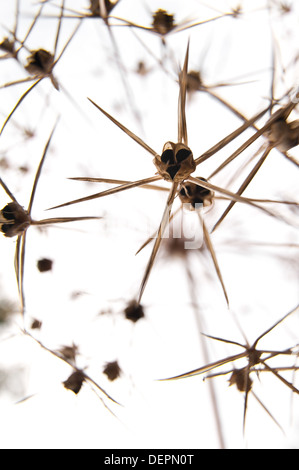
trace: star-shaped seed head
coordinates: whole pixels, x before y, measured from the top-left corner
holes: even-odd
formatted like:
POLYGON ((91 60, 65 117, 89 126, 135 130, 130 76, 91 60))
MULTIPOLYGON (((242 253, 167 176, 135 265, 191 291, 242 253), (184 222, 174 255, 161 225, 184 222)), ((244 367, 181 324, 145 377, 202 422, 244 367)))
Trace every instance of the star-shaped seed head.
POLYGON ((243 368, 241 369, 237 369, 233 371, 231 376, 229 380, 229 386, 236 385, 237 389, 242 392, 250 391, 252 388, 253 383, 249 376, 248 377, 247 368, 243 368))
POLYGON ((0 216, 0 220, 2 223, 0 227, 1 232, 7 237, 14 237, 20 235, 25 232, 31 223, 31 218, 27 211, 16 202, 11 202, 6 205, 1 211, 0 216))
POLYGON ((175 26, 174 15, 170 14, 168 14, 166 10, 162 9, 158 9, 153 15, 153 20, 152 24, 153 30, 162 35, 164 35, 170 32, 175 26))
MULTIPOLYGON (((98 0, 90 0, 90 4, 89 9, 93 17, 94 16, 101 17, 100 5, 100 1, 98 0)), ((105 0, 105 6, 107 14, 109 14, 116 5, 117 4, 119 0, 112 1, 108 0, 105 0)))
POLYGON ((282 118, 274 122, 266 134, 269 142, 275 144, 275 146, 279 151, 285 152, 298 145, 299 143, 299 119, 292 122, 287 122, 282 118))
POLYGON ((28 58, 26 63, 25 68, 31 75, 40 76, 50 75, 52 72, 54 61, 53 55, 49 52, 43 49, 32 51, 31 55, 28 58))
POLYGON ((163 151, 161 156, 157 155, 154 159, 154 163, 159 173, 166 181, 175 182, 181 182, 190 176, 190 174, 194 172, 196 168, 195 162, 193 158, 193 155, 189 147, 182 143, 167 142, 163 147, 163 151))
MULTIPOLYGON (((180 200, 184 204, 190 204, 190 209, 192 210, 196 208, 196 205, 202 205, 205 207, 209 206, 213 203, 214 192, 210 190, 195 184, 196 183, 185 183, 179 193, 180 200)), ((206 179, 202 178, 198 178, 198 180, 207 181, 206 179)))

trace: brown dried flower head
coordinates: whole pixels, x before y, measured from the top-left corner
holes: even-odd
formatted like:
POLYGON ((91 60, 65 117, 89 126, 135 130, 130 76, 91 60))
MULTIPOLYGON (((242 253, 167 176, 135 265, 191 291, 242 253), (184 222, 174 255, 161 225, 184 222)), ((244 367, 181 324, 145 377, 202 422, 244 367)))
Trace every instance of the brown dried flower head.
POLYGON ((37 319, 33 319, 31 325, 31 329, 38 330, 40 330, 42 326, 42 322, 41 321, 37 319))
POLYGON ((40 76, 49 75, 51 74, 54 62, 54 58, 51 53, 43 49, 32 51, 31 55, 27 58, 27 63, 24 68, 32 75, 40 76))
POLYGON ((6 205, 2 210, 0 214, 0 219, 2 223, 0 227, 1 232, 7 237, 14 237, 20 235, 25 232, 31 223, 31 218, 26 210, 22 207, 16 202, 11 202, 6 205))
POLYGON ((125 318, 135 323, 139 320, 145 316, 144 313, 143 307, 138 303, 134 300, 132 301, 131 301, 124 311, 125 314, 125 318))
POLYGON ((24 68, 26 69, 28 73, 38 79, 43 78, 49 77, 52 83, 56 90, 59 90, 59 85, 52 73, 53 68, 55 64, 54 57, 51 53, 43 49, 32 51, 31 55, 27 58, 27 63, 24 68))
POLYGON ((121 373, 121 369, 117 361, 112 361, 114 362, 107 362, 104 367, 103 372, 108 378, 111 381, 113 381, 120 377, 121 373))
POLYGON ((203 83, 200 72, 192 70, 193 71, 188 72, 187 75, 187 85, 186 83, 187 92, 194 92, 202 89, 203 87, 203 83))
MULTIPOLYGON (((193 183, 185 183, 179 193, 179 197, 183 204, 190 204, 190 208, 191 210, 195 209, 197 204, 202 205, 205 207, 209 206, 213 203, 214 192, 208 189, 202 187, 193 183)), ((204 178, 196 178, 202 181, 208 181, 204 178)))
POLYGON ((159 173, 166 181, 175 182, 181 182, 190 176, 190 174, 194 172, 196 168, 195 162, 193 158, 193 155, 189 147, 182 143, 174 143, 169 141, 165 143, 162 154, 161 156, 157 155, 154 159, 154 163, 159 173))
POLYGON ((154 31, 162 35, 164 35, 170 32, 175 26, 174 15, 172 14, 168 14, 166 10, 162 9, 158 9, 153 15, 153 19, 152 26, 154 31))
POLYGON ((269 142, 275 144, 276 148, 281 151, 285 152, 292 148, 297 146, 299 143, 299 119, 289 123, 283 119, 279 119, 272 124, 269 130, 266 134, 269 142))
POLYGON ((79 370, 78 370, 74 372, 73 372, 67 380, 63 382, 65 389, 73 391, 77 395, 80 391, 82 386, 85 379, 85 376, 83 372, 79 370))
POLYGON ((14 41, 9 39, 10 38, 4 38, 2 42, 0 44, 0 49, 7 53, 10 57, 15 57, 16 53, 15 47, 15 43, 14 41))
POLYGON ((37 261, 37 267, 40 272, 47 272, 52 270, 53 265, 53 261, 47 258, 43 258, 37 261))
POLYGON ((63 346, 63 347, 59 349, 59 353, 66 359, 71 361, 74 363, 75 363, 77 354, 78 354, 78 346, 73 343, 72 346, 63 346))
POLYGON ((229 380, 229 386, 236 385, 237 389, 242 392, 250 391, 252 388, 253 383, 248 374, 247 368, 243 368, 241 369, 237 369, 233 371, 231 376, 229 380))
MULTIPOLYGON (((90 4, 89 9, 92 15, 92 16, 101 17, 100 4, 100 0, 90 0, 90 4)), ((109 14, 117 4, 119 0, 112 1, 108 0, 104 0, 106 10, 107 14, 109 14)))

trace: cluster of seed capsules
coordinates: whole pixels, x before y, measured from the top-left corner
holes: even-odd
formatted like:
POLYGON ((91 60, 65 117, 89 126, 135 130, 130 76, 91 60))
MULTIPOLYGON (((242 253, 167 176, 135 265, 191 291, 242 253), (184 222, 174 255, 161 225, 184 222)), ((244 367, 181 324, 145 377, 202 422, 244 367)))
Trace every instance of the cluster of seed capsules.
MULTIPOLYGON (((89 98, 90 104, 140 147, 151 155, 153 162, 153 175, 136 181, 86 177, 81 176, 73 179, 90 183, 113 183, 117 185, 111 189, 62 203, 51 208, 57 209, 116 194, 135 188, 152 188, 167 194, 167 200, 157 231, 143 244, 142 249, 153 241, 153 246, 136 297, 129 300, 124 312, 126 319, 135 323, 145 316, 142 300, 163 242, 165 231, 178 213, 172 209, 175 201, 180 200, 179 211, 186 207, 197 216, 203 231, 203 240, 227 306, 229 309, 229 296, 212 238, 213 233, 229 214, 236 204, 244 204, 271 217, 281 218, 283 223, 288 221, 267 207, 268 203, 299 206, 295 199, 290 201, 254 199, 243 195, 272 151, 277 151, 298 172, 298 160, 289 152, 299 144, 299 121, 292 117, 299 100, 299 93, 287 91, 281 100, 274 97, 274 90, 269 104, 252 116, 246 116, 230 103, 216 93, 215 87, 206 87, 199 72, 189 68, 193 28, 199 28, 206 23, 217 23, 229 18, 236 21, 243 13, 241 5, 203 21, 190 20, 177 24, 174 15, 161 7, 152 13, 151 26, 142 26, 130 20, 113 15, 121 1, 91 0, 86 12, 71 10, 64 0, 58 6, 51 0, 40 2, 28 30, 23 38, 18 37, 18 28, 21 17, 22 0, 16 0, 16 26, 1 41, 2 60, 15 60, 24 69, 25 78, 3 84, 0 88, 7 88, 20 83, 29 83, 29 87, 21 96, 2 124, 1 135, 21 110, 23 101, 30 100, 30 93, 44 80, 49 80, 56 90, 63 93, 64 89, 54 73, 54 69, 77 34, 83 22, 98 18, 108 30, 115 59, 133 118, 138 122, 141 114, 134 101, 123 59, 117 47, 117 26, 134 30, 143 30, 158 37, 161 41, 162 51, 166 56, 169 51, 167 41, 169 35, 189 31, 190 35, 185 51, 184 59, 176 76, 178 96, 178 132, 176 141, 166 141, 160 154, 138 135, 105 110, 95 101, 89 98), (206 93, 240 120, 242 124, 196 158, 189 144, 186 108, 188 97, 197 91, 206 93), (259 159, 236 191, 215 184, 210 181, 259 139, 263 138, 259 159), (53 6, 56 10, 57 30, 53 52, 44 49, 28 50, 27 41, 37 24, 42 21, 45 9, 53 6), (193 176, 202 164, 249 131, 251 135, 244 138, 241 145, 217 166, 209 176, 193 176), (205 210, 214 206, 215 202, 222 198, 229 203, 211 229, 205 221, 205 210), (70 18, 78 23, 61 51, 58 55, 58 42, 63 22, 70 18), (19 54, 27 51, 27 61, 24 65, 19 54), (269 115, 260 127, 256 124, 268 114, 269 115), (168 186, 153 186, 158 183, 166 182, 168 186)), ((230 374, 229 385, 235 385, 244 395, 244 425, 249 392, 258 399, 254 392, 252 376, 266 371, 271 373, 295 394, 299 394, 299 390, 283 376, 280 369, 268 363, 274 357, 296 355, 297 344, 280 351, 257 349, 258 342, 291 315, 298 311, 297 305, 262 334, 250 345, 207 335, 211 339, 242 347, 243 352, 210 362, 191 371, 165 380, 171 380, 204 374, 208 377, 225 374, 230 374), (233 364, 232 370, 213 374, 214 369, 229 364, 233 364), (246 361, 244 366, 239 367, 234 363, 241 359, 246 361)), ((2 210, 0 215, 1 231, 6 238, 16 238, 15 269, 20 298, 21 312, 24 321, 27 317, 24 283, 26 238, 28 229, 32 226, 50 226, 54 224, 77 222, 100 218, 91 216, 57 217, 34 220, 31 215, 37 187, 54 133, 60 121, 56 122, 47 141, 35 175, 28 207, 24 209, 1 176, 0 183, 4 191, 11 200, 2 210)), ((23 333, 36 340, 42 347, 71 366, 73 372, 63 383, 64 387, 78 394, 84 382, 88 382, 107 398, 115 402, 113 398, 81 368, 76 365, 78 345, 65 346, 58 350, 51 350, 33 336, 31 329, 40 329, 42 325, 38 320, 34 320, 28 329, 25 325, 23 333)), ((121 376, 121 368, 116 360, 105 364, 103 371, 112 382, 121 376)), ((38 266, 40 273, 52 270, 53 262, 50 258, 39 259, 38 266)), ((290 13, 285 4, 278 5, 275 1, 269 2, 268 9, 279 7, 284 14, 290 13)), ((138 65, 138 72, 141 76, 147 73, 146 64, 141 60, 138 65)), ((167 74, 171 72, 164 70, 165 62, 155 56, 156 65, 167 74)), ((184 251, 174 240, 168 240, 174 250, 184 251)), ((296 370, 293 365, 283 369, 296 370)), ((275 418, 268 412, 276 423, 275 418)))

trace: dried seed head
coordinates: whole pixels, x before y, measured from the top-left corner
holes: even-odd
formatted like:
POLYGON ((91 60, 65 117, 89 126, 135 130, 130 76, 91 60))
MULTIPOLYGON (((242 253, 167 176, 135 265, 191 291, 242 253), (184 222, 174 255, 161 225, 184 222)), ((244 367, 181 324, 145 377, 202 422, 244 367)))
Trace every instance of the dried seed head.
POLYGON ((154 31, 162 35, 164 35, 170 32, 176 25, 175 26, 174 15, 172 14, 168 14, 166 10, 162 9, 158 9, 153 15, 153 19, 152 26, 154 31))
POLYGON ((270 128, 266 133, 267 139, 268 137, 269 142, 275 144, 276 148, 281 151, 284 152, 292 148, 297 146, 299 143, 299 119, 289 123, 283 119, 279 119, 272 124, 270 128))
POLYGON ((262 352, 257 350, 254 348, 250 349, 249 348, 248 354, 249 352, 248 359, 250 368, 260 363, 260 359, 262 354, 262 352))
POLYGON ((190 176, 190 174, 194 172, 196 168, 196 165, 191 151, 184 143, 178 143, 168 142, 163 146, 163 151, 161 156, 156 156, 154 159, 154 163, 159 173, 166 181, 177 182, 181 182, 190 176))
POLYGON ((0 213, 0 222, 2 222, 0 229, 6 237, 12 237, 20 235, 30 226, 31 222, 31 218, 26 210, 19 205, 19 204, 15 202, 11 202, 4 207, 0 213))
POLYGON ((187 73, 187 82, 186 86, 187 88, 187 92, 191 93, 202 89, 204 88, 203 85, 202 78, 201 80, 201 75, 199 71, 191 71, 187 73))
POLYGON ((134 300, 132 301, 131 301, 124 311, 126 319, 127 319, 135 323, 139 320, 145 316, 144 313, 143 307, 134 300))
MULTIPOLYGON (((196 203, 205 206, 203 207, 209 206, 213 203, 214 192, 208 189, 202 187, 193 183, 184 183, 179 193, 179 197, 183 204, 190 204, 190 209, 192 210, 196 208, 196 203)), ((203 181, 208 181, 203 178, 197 178, 198 180, 203 181)))
POLYGON ((31 324, 31 329, 39 329, 37 330, 41 329, 42 325, 42 322, 36 319, 33 319, 32 323, 31 324))
POLYGON ((63 382, 64 387, 68 390, 70 390, 77 394, 80 392, 82 386, 85 379, 85 376, 83 372, 79 370, 73 372, 67 380, 63 382))
POLYGON ((77 354, 78 354, 78 346, 73 343, 72 346, 64 346, 57 351, 64 357, 64 358, 73 362, 74 363, 75 363, 77 354))
POLYGON ((150 71, 147 67, 145 62, 142 60, 141 60, 137 63, 136 72, 137 74, 141 76, 146 76, 149 72, 150 71))
POLYGON ((4 38, 2 42, 0 44, 0 49, 2 50, 9 55, 9 56, 14 57, 16 56, 15 43, 14 41, 9 39, 10 38, 4 38))
POLYGON ((279 5, 281 13, 284 14, 290 13, 292 10, 292 5, 289 3, 283 2, 282 1, 279 5))
POLYGON ((239 18, 243 12, 242 7, 241 5, 237 5, 236 7, 232 9, 232 16, 235 18, 239 18))
POLYGON ((31 55, 27 58, 27 63, 24 68, 32 75, 38 77, 49 76, 52 72, 53 65, 54 63, 54 59, 53 55, 49 52, 43 49, 32 51, 31 55))
POLYGON ((229 386, 236 385, 238 390, 242 392, 250 391, 252 389, 252 385, 253 383, 249 376, 248 377, 248 372, 246 368, 241 368, 243 369, 237 369, 233 371, 231 376, 229 380, 229 386))
MULTIPOLYGON (((90 0, 90 4, 89 9, 91 13, 92 16, 101 17, 100 4, 100 0, 90 0)), ((117 4, 119 0, 109 1, 111 0, 105 0, 105 6, 107 14, 109 14, 117 4)))
POLYGON ((37 265, 37 267, 40 272, 45 272, 50 271, 52 270, 53 262, 52 260, 45 258, 41 258, 43 259, 38 260, 37 265))
POLYGON ((122 371, 117 361, 112 361, 114 362, 107 362, 104 367, 103 372, 108 378, 111 381, 113 381, 120 377, 122 371))

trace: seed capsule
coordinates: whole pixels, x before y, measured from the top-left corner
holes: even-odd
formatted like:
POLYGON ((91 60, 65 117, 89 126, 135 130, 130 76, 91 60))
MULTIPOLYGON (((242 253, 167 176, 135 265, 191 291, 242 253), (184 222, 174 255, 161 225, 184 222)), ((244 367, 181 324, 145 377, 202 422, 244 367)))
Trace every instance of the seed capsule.
POLYGON ((177 182, 181 182, 185 179, 189 177, 191 173, 195 172, 196 167, 191 150, 187 146, 182 143, 167 142, 163 147, 163 151, 161 156, 156 156, 154 159, 154 163, 159 173, 166 181, 177 182))
POLYGON ((2 223, 0 229, 6 237, 14 237, 22 234, 30 226, 31 222, 31 218, 26 210, 20 206, 17 202, 10 202, 2 209, 0 219, 2 223))
MULTIPOLYGON (((180 200, 185 204, 191 204, 191 210, 196 209, 196 204, 201 205, 205 207, 211 205, 213 201, 214 193, 210 190, 200 186, 194 183, 185 183, 179 193, 180 200)), ((202 181, 207 181, 206 179, 202 178, 196 178, 202 181)))

